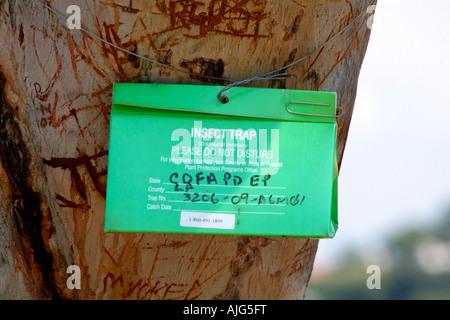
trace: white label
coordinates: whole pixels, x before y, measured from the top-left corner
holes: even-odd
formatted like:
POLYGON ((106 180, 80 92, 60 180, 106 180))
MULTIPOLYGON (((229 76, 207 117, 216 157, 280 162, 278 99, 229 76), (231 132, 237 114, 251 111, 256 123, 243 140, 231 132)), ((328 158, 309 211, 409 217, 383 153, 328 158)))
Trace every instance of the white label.
POLYGON ((233 230, 235 227, 235 214, 222 214, 202 212, 186 211, 182 211, 180 218, 180 226, 187 227, 208 228, 233 230))

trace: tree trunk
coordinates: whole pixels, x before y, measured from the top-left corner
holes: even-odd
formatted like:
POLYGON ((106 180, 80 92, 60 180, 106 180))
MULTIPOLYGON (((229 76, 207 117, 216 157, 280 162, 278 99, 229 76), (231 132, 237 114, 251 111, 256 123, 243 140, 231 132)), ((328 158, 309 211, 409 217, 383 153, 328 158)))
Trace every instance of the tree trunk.
MULTIPOLYGON (((220 80, 208 80, 176 71, 135 57, 102 42, 81 30, 68 30, 65 21, 47 9, 40 1, 0 0, 0 298, 11 299, 303 299, 312 270, 318 239, 261 237, 150 234, 107 234, 103 230, 108 150, 109 116, 113 82, 132 82, 210 84, 223 85, 220 80), (81 267, 81 289, 69 289, 66 285, 68 265, 81 267)), ((125 0, 85 1, 61 0, 48 3, 64 15, 69 4, 80 6, 82 26, 115 45, 195 74, 241 80, 280 68, 308 54, 328 40, 365 10, 370 1, 348 0, 297 0, 281 1, 259 0, 125 0)), ((248 86, 328 91, 337 91, 339 105, 345 109, 345 115, 338 120, 338 158, 342 157, 354 103, 358 77, 370 34, 367 24, 367 14, 363 16, 317 53, 286 70, 294 76, 287 79, 252 83, 248 86)))

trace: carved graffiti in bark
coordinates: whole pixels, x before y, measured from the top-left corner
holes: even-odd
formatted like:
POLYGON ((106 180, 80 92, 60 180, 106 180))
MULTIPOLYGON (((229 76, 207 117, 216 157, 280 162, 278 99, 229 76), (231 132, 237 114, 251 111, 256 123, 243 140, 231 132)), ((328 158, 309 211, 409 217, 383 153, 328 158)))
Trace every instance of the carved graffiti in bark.
POLYGON ((183 29, 187 32, 183 34, 186 38, 198 39, 206 36, 210 33, 216 33, 249 38, 257 39, 261 37, 270 37, 271 35, 268 21, 270 16, 265 10, 266 5, 266 1, 232 0, 218 0, 212 1, 207 4, 205 2, 193 0, 178 0, 176 1, 158 1, 156 5, 160 15, 169 19, 170 27, 157 32, 159 34, 179 29, 183 29))
MULTIPOLYGON (((108 151, 102 151, 92 156, 88 156, 83 154, 76 158, 52 158, 49 160, 43 159, 44 164, 53 168, 59 168, 65 170, 69 170, 71 174, 72 183, 82 199, 87 200, 87 187, 81 176, 79 171, 80 167, 84 167, 87 171, 88 176, 90 177, 91 181, 95 188, 104 199, 106 196, 106 187, 105 182, 102 178, 106 176, 107 169, 99 171, 92 161, 96 162, 99 158, 107 156, 108 151)), ((63 206, 75 208, 83 204, 76 204, 58 194, 56 195, 57 199, 62 200, 63 206)))
POLYGON ((121 298, 144 299, 175 299, 192 300, 202 296, 204 286, 230 268, 230 257, 219 254, 230 241, 230 237, 221 238, 217 247, 213 249, 212 245, 216 239, 213 235, 204 248, 200 250, 198 255, 192 255, 190 266, 183 270, 185 275, 192 274, 192 276, 183 276, 184 280, 170 281, 166 279, 177 279, 180 272, 177 267, 167 269, 167 262, 170 261, 170 266, 179 266, 186 258, 182 253, 192 244, 192 240, 182 241, 173 241, 153 246, 142 245, 141 241, 145 235, 141 235, 137 244, 131 245, 129 240, 121 247, 115 247, 107 248, 103 245, 103 250, 110 259, 114 267, 107 270, 102 277, 103 288, 101 296, 113 291, 122 292, 121 298), (142 256, 137 254, 148 251, 147 255, 151 255, 151 264, 146 266, 149 270, 148 275, 143 277, 138 271, 142 266, 142 256), (133 261, 134 270, 120 271, 122 261, 127 260, 133 261))

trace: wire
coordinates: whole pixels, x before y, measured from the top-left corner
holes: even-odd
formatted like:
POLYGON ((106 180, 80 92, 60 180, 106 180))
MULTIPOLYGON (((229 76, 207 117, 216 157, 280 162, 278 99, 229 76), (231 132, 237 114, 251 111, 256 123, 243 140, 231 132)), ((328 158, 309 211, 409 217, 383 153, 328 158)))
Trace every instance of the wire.
MULTIPOLYGON (((184 70, 176 68, 167 64, 162 63, 158 61, 138 54, 125 49, 110 42, 98 36, 81 26, 79 26, 82 31, 96 39, 117 49, 146 61, 148 61, 172 70, 193 76, 211 80, 217 80, 231 82, 229 85, 225 86, 223 90, 218 94, 218 99, 220 100, 223 93, 236 86, 254 81, 261 80, 265 81, 286 79, 289 75, 285 73, 279 75, 279 72, 283 71, 294 65, 298 64, 307 58, 315 54, 321 50, 344 32, 354 24, 358 19, 362 17, 376 0, 372 0, 366 8, 354 19, 347 25, 319 47, 297 60, 283 67, 267 73, 247 79, 238 81, 232 79, 208 76, 194 73, 184 70)), ((48 9, 58 16, 67 21, 68 17, 54 9, 43 0, 38 0, 48 9)))
MULTIPOLYGON (((173 67, 167 64, 162 63, 156 60, 140 55, 125 49, 110 42, 98 36, 86 29, 81 26, 78 26, 80 30, 84 32, 94 38, 100 41, 126 53, 147 61, 157 64, 166 68, 169 68, 175 71, 180 72, 197 77, 200 77, 212 80, 218 80, 232 82, 236 80, 231 79, 216 77, 201 75, 197 74, 184 70, 173 67)), ((67 21, 69 18, 58 11, 49 6, 46 2, 42 0, 38 0, 48 9, 55 14, 61 18, 67 21)))

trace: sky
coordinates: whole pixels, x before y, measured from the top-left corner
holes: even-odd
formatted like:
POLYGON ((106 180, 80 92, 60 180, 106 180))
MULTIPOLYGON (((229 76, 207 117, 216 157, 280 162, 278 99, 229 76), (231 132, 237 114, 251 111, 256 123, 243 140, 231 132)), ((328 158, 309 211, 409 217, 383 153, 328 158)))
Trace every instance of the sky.
POLYGON ((369 44, 360 74, 356 101, 348 138, 339 177, 339 228, 334 239, 320 240, 314 270, 331 268, 348 248, 363 249, 367 252, 383 246, 386 239, 408 228, 425 226, 436 221, 450 205, 450 21, 450 0, 421 1, 417 0, 378 0, 369 44))

